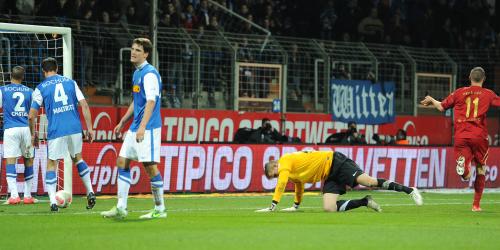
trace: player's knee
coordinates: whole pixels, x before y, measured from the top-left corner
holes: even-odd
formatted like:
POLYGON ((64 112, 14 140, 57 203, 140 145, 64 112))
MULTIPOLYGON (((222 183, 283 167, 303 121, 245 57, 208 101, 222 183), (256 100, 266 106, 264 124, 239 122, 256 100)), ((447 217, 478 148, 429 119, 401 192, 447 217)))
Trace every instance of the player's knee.
POLYGON ((118 157, 117 160, 117 166, 121 168, 125 168, 125 164, 126 162, 124 158, 122 157, 118 157))
POLYGON ((485 173, 486 171, 484 166, 479 166, 479 164, 476 168, 477 174, 480 175, 485 175, 485 173))

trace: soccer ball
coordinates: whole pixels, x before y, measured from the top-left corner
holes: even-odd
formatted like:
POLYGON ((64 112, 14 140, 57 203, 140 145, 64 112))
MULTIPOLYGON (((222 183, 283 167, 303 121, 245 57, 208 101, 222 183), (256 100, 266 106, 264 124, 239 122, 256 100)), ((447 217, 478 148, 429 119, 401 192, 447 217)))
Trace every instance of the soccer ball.
POLYGON ((55 197, 56 201, 56 205, 60 208, 64 208, 68 207, 71 203, 72 201, 72 197, 70 193, 64 190, 59 190, 58 192, 57 190, 55 197))

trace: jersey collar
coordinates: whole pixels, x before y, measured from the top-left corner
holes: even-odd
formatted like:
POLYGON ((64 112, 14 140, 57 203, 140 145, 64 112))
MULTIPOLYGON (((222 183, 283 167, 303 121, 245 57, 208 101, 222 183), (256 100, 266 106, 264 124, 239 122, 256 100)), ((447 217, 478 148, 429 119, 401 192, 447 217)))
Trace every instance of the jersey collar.
POLYGON ((136 68, 139 70, 140 70, 144 68, 144 65, 145 67, 148 63, 147 60, 145 61, 140 65, 136 68))

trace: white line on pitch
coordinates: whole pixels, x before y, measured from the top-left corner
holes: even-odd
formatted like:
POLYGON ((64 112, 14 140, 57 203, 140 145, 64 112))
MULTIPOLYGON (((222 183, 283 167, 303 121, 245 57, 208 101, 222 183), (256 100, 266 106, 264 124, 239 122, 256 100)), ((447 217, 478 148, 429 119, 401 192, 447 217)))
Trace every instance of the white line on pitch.
MULTIPOLYGON (((0 213, 0 217, 3 216, 52 216, 75 215, 91 215, 99 213, 103 211, 73 212, 66 213, 68 212, 57 213, 43 212, 38 211, 31 213, 0 213)), ((253 211, 262 207, 258 207, 252 208, 246 207, 244 208, 196 208, 174 209, 169 209, 168 212, 192 212, 215 211, 220 211, 243 210, 248 210, 253 211)), ((447 202, 443 203, 427 203, 423 206, 429 206, 452 205, 470 205, 470 202, 447 202)), ((381 206, 383 207, 415 206, 414 204, 406 203, 400 204, 385 204, 381 206)), ((481 204, 500 204, 500 201, 482 201, 481 204)), ((143 213, 148 212, 151 210, 132 210, 128 213, 143 213)), ((301 208, 310 209, 320 209, 320 206, 305 206, 301 208)))

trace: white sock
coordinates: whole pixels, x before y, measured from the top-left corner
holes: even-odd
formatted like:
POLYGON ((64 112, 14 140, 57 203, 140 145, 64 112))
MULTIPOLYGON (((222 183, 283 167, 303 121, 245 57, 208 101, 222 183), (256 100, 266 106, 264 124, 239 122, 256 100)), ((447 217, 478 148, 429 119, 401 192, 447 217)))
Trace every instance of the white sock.
POLYGON ((86 192, 87 196, 90 192, 93 192, 93 189, 91 183, 90 174, 90 170, 87 165, 85 161, 82 158, 76 165, 81 179, 86 189, 87 193, 86 192))
POLYGON ((25 171, 24 175, 25 179, 24 190, 24 197, 26 198, 30 198, 31 196, 31 192, 33 180, 34 175, 32 166, 25 166, 25 171))
POLYGON ((17 178, 11 177, 7 177, 7 179, 8 187, 11 193, 11 197, 14 198, 20 197, 19 196, 17 188, 17 178))
POLYGON ((160 211, 164 211, 165 209, 163 195, 163 180, 160 174, 159 173, 155 176, 150 179, 151 184, 151 188, 155 205, 155 210, 160 211))
POLYGON ((11 197, 14 198, 20 197, 19 196, 17 186, 17 178, 16 165, 14 164, 7 164, 6 167, 6 176, 8 187, 11 193, 11 197))
POLYGON ((30 198, 31 196, 32 180, 31 178, 30 180, 26 180, 24 186, 24 197, 26 198, 30 198))
POLYGON ((46 174, 46 178, 45 183, 46 181, 46 186, 50 200, 50 203, 53 204, 57 204, 55 197, 56 189, 57 177, 56 172, 52 170, 53 171, 47 171, 46 174))
POLYGON ((82 180, 87 192, 86 194, 88 195, 91 192, 93 192, 93 189, 91 184, 90 173, 88 173, 82 177, 81 176, 81 180, 82 180))
POLYGON ((152 188, 153 200, 154 198, 155 205, 155 209, 158 211, 163 211, 165 210, 163 194, 163 188, 152 188))
POLYGON ((50 204, 57 204, 55 196, 56 190, 56 185, 55 183, 53 184, 46 184, 47 189, 50 201, 50 204))
POLYGON ((126 171, 122 169, 119 168, 118 184, 117 187, 118 191, 117 194, 118 198, 118 202, 117 207, 121 209, 126 209, 127 207, 127 200, 130 187, 130 171, 126 171))

